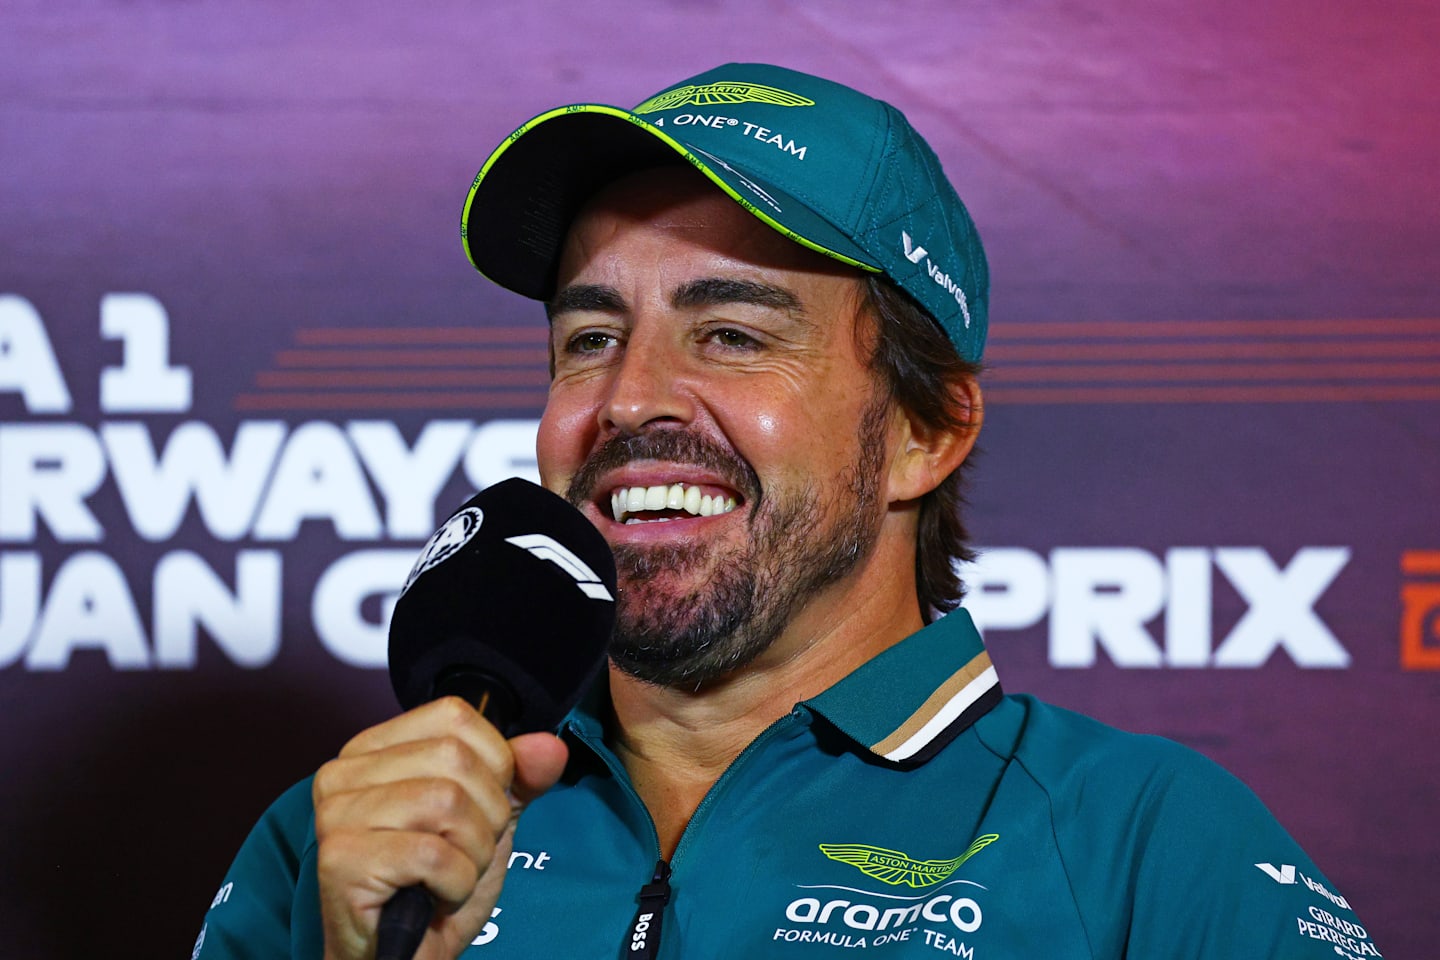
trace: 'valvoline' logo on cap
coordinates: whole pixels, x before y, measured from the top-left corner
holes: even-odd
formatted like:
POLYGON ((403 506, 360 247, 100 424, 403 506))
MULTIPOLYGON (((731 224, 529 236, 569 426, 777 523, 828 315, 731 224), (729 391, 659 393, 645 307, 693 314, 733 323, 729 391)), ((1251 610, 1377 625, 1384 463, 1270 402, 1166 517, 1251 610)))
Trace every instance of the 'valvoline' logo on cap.
POLYGON ((685 85, 655 96, 639 104, 632 112, 638 114, 646 114, 691 105, 701 106, 719 104, 761 103, 787 107, 804 107, 816 105, 813 100, 781 89, 759 84, 740 82, 716 82, 699 85, 685 85))
POLYGON ((919 264, 923 258, 929 278, 954 297, 961 311, 966 329, 970 327, 971 319, 967 298, 962 287, 957 283, 930 258, 926 248, 915 243, 907 232, 902 231, 901 235, 904 255, 910 263, 919 264))

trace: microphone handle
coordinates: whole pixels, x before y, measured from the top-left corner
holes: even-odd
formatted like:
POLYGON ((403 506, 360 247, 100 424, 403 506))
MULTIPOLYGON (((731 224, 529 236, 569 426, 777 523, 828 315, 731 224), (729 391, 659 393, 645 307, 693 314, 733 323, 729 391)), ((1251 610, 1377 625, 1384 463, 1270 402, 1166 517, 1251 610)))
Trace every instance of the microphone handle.
MULTIPOLYGON (((417 884, 397 890, 382 908, 376 931, 376 960, 412 960, 434 915, 435 901, 423 885, 417 884)), ((502 734, 511 735, 509 727, 518 713, 518 706, 506 683, 485 671, 471 666, 455 666, 444 671, 436 678, 432 699, 450 695, 460 696, 479 710, 502 734)))
POLYGON ((396 891, 383 907, 376 934, 376 960, 412 960, 433 916, 435 904, 433 898, 423 885, 413 885, 396 891))

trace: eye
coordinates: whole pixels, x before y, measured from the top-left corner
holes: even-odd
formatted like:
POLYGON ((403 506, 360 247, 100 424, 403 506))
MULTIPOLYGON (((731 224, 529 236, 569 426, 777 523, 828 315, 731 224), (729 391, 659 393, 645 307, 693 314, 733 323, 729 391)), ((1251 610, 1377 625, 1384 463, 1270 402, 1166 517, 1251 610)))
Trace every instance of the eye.
POLYGON ((749 334, 741 330, 729 327, 723 327, 711 330, 708 335, 712 342, 723 347, 737 349, 757 349, 760 345, 758 340, 749 334))
POLYGON ((598 331, 584 331, 570 338, 566 343, 566 351, 572 353, 590 353, 602 351, 616 344, 618 340, 614 335, 598 331))

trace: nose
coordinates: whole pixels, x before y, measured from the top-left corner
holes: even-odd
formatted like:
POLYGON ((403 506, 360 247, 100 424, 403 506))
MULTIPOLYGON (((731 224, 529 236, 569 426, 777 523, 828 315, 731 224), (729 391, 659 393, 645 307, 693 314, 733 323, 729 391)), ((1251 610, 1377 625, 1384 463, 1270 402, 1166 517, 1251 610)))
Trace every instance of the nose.
POLYGON ((686 424, 693 419, 695 410, 693 396, 685 382, 683 350, 661 332, 643 332, 637 324, 624 348, 624 353, 612 372, 607 396, 599 412, 601 430, 607 433, 636 433, 658 423, 686 424))

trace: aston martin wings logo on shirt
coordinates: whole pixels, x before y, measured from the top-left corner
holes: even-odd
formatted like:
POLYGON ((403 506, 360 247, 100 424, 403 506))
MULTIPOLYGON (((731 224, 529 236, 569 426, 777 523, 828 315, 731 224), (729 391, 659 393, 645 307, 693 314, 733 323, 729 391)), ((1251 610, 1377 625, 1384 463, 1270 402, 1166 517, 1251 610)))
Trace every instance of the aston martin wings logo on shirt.
POLYGON ((718 104, 761 103, 790 107, 813 106, 815 102, 805 97, 776 88, 759 84, 739 82, 717 82, 698 85, 687 85, 662 93, 639 104, 632 112, 640 115, 690 105, 704 106, 718 104))
POLYGON ((985 847, 999 839, 999 834, 986 834, 976 839, 966 851, 956 858, 945 860, 916 860, 901 852, 864 844, 820 844, 819 848, 828 858, 854 866, 865 874, 893 886, 907 885, 913 888, 928 887, 949 878, 961 865, 985 847))

